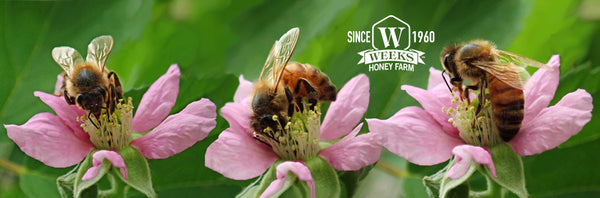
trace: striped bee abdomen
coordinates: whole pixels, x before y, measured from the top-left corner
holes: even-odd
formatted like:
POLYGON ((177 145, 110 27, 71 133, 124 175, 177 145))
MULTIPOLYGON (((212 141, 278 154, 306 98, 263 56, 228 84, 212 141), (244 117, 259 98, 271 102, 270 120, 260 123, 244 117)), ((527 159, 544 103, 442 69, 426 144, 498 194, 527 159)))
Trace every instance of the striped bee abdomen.
POLYGON ((500 137, 506 142, 510 141, 518 132, 520 130, 522 121, 524 116, 524 97, 523 90, 512 87, 491 75, 488 75, 488 79, 489 87, 488 85, 489 97, 492 105, 493 119, 497 127, 500 137))

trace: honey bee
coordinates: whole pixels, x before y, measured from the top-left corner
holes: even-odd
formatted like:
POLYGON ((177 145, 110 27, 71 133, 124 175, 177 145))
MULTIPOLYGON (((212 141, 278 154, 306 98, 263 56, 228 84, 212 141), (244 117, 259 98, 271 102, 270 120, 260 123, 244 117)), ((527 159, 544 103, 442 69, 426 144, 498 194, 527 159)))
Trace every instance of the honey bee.
POLYGON ((489 98, 492 109, 493 120, 503 141, 508 142, 517 134, 521 127, 521 123, 524 116, 524 96, 523 91, 525 83, 530 76, 524 68, 526 66, 532 66, 540 68, 551 69, 549 66, 531 59, 515 54, 497 49, 492 43, 484 40, 475 40, 465 44, 451 45, 443 49, 441 55, 441 61, 445 71, 451 75, 450 83, 460 92, 460 99, 469 101, 469 90, 479 90, 478 96, 479 102, 476 111, 476 116, 480 113, 485 103, 485 99, 489 98), (470 83, 463 91, 463 81, 470 83))
POLYGON ((109 112, 113 112, 117 101, 122 98, 122 88, 118 77, 114 71, 108 71, 105 66, 108 56, 113 48, 113 38, 110 36, 101 36, 92 40, 88 47, 88 53, 85 61, 79 53, 74 49, 70 47, 57 47, 52 50, 52 54, 53 58, 60 66, 64 70, 63 79, 63 85, 59 94, 63 95, 68 104, 75 104, 81 108, 88 111, 88 119, 92 114, 98 119, 103 109, 109 112))
POLYGON ((296 63, 288 63, 297 43, 299 32, 299 28, 293 28, 276 41, 271 50, 263 67, 259 78, 254 87, 251 108, 253 112, 251 119, 251 125, 255 132, 261 135, 270 136, 262 132, 268 128, 275 130, 281 130, 288 122, 287 117, 291 117, 295 110, 299 110, 303 109, 303 101, 308 98, 309 104, 315 105, 317 101, 335 101, 337 93, 336 87, 332 84, 327 76, 312 65, 296 63))

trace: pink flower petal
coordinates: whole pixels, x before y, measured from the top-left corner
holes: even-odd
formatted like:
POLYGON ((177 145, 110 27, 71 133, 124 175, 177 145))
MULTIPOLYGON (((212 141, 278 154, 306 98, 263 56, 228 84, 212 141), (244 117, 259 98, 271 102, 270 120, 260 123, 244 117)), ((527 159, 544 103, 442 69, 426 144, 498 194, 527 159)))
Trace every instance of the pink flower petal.
POLYGON ((245 98, 250 97, 254 87, 254 85, 252 82, 248 81, 243 78, 243 75, 240 75, 239 80, 239 85, 237 89, 236 90, 234 97, 234 102, 239 103, 243 101, 244 101, 245 98))
MULTIPOLYGON (((432 67, 431 66, 430 71, 429 82, 427 90, 438 98, 438 100, 442 101, 445 105, 448 105, 454 107, 451 103, 446 101, 450 101, 453 99, 450 90, 447 88, 452 85, 446 84, 442 78, 442 71, 436 69, 432 67)), ((449 84, 449 79, 450 79, 449 75, 445 73, 444 75, 443 75, 448 82, 449 84)))
POLYGON ((91 180, 96 177, 97 177, 101 168, 101 166, 91 166, 82 177, 82 181, 87 181, 91 180))
MULTIPOLYGON (((240 103, 227 103, 221 110, 221 116, 225 118, 228 122, 233 131, 240 132, 244 132, 250 134, 252 130, 250 127, 250 117, 253 116, 248 103, 242 102, 240 103)), ((243 101, 248 101, 247 99, 243 101)))
POLYGON ((112 165, 120 169, 121 174, 122 174, 124 179, 128 179, 128 174, 125 163, 123 159, 120 155, 120 154, 114 151, 110 150, 102 150, 95 152, 92 157, 93 157, 93 167, 92 167, 86 171, 86 172, 82 178, 83 181, 87 181, 97 177, 103 161, 105 159, 109 160, 112 165))
POLYGON ((58 76, 57 74, 57 81, 55 85, 55 89, 54 94, 59 95, 59 94, 63 94, 64 93, 59 93, 61 89, 63 81, 63 77, 60 73, 58 76))
POLYGON ((4 125, 7 130, 8 137, 12 139, 19 147, 25 153, 49 166, 60 168, 68 167, 78 163, 94 148, 94 146, 77 138, 69 128, 63 124, 60 118, 50 113, 40 113, 35 115, 26 123, 20 126, 12 125, 4 125))
POLYGON ((132 141, 131 145, 139 150, 144 157, 151 159, 160 159, 167 158, 188 148, 206 137, 209 133, 216 125, 216 105, 207 99, 202 99, 191 103, 179 113, 170 116, 162 123, 145 135, 132 141))
POLYGON ((371 119, 367 119, 370 131, 378 136, 381 141, 382 145, 392 152, 404 158, 413 163, 421 165, 431 165, 440 163, 449 159, 451 155, 451 150, 456 146, 464 143, 460 139, 452 137, 442 131, 443 130, 439 123, 432 118, 427 112, 417 107, 405 107, 387 120, 371 119))
POLYGON ((475 161, 476 163, 481 164, 487 165, 490 170, 492 177, 496 178, 496 174, 494 165, 491 154, 485 149, 481 147, 469 145, 461 145, 454 148, 452 152, 455 156, 455 163, 446 174, 446 178, 450 177, 452 179, 457 179, 465 175, 467 171, 471 165, 471 160, 475 161))
POLYGON ((321 126, 321 134, 320 138, 323 140, 334 140, 351 132, 353 126, 355 126, 362 118, 367 109, 369 102, 369 78, 364 74, 359 74, 346 83, 342 89, 338 92, 336 101, 332 102, 329 108, 321 126))
POLYGON ((261 195, 260 198, 267 198, 272 196, 279 192, 283 186, 285 182, 288 172, 292 172, 301 180, 307 182, 308 186, 311 191, 311 197, 314 198, 316 197, 315 192, 315 185, 309 169, 303 163, 299 162, 286 161, 278 165, 276 169, 276 175, 277 179, 272 182, 265 190, 261 195))
POLYGON ((353 171, 374 163, 379 159, 381 150, 381 145, 379 145, 379 141, 375 135, 375 133, 369 133, 356 136, 361 129, 363 124, 361 123, 349 134, 333 145, 319 151, 319 155, 327 161, 335 169, 343 171, 353 171))
MULTIPOLYGON (((438 70, 433 67, 430 67, 429 71, 430 73, 428 81, 428 85, 427 90, 431 90, 436 89, 439 87, 443 87, 449 94, 449 91, 443 79, 442 78, 442 71, 438 70)), ((449 83, 449 80, 450 78, 447 73, 443 75, 449 83)))
POLYGON ((429 115, 437 121, 441 125, 443 132, 453 137, 459 138, 459 131, 447 120, 451 117, 448 114, 442 111, 442 107, 447 108, 452 106, 451 101, 452 100, 450 92, 447 89, 441 93, 436 93, 432 92, 416 87, 408 85, 402 85, 400 89, 404 90, 411 96, 417 100, 429 115), (446 97, 440 99, 441 95, 445 95, 446 97))
POLYGON ((69 105, 65 100, 63 96, 57 96, 37 91, 33 94, 38 97, 55 111, 57 115, 62 121, 64 123, 71 129, 69 131, 73 133, 75 136, 83 141, 89 141, 89 136, 81 127, 81 123, 76 121, 80 117, 86 115, 86 111, 81 109, 75 105, 69 105))
POLYGON ((275 153, 273 153, 270 147, 256 140, 249 134, 245 132, 235 131, 231 128, 228 128, 219 135, 219 138, 208 147, 205 157, 205 166, 220 173, 226 177, 237 180, 244 180, 256 177, 262 173, 273 164, 273 162, 279 158, 275 153))
POLYGON ((548 106, 553 98, 559 83, 560 63, 560 58, 558 55, 554 55, 550 60, 547 65, 553 68, 552 71, 545 69, 540 69, 534 73, 534 75, 530 78, 525 86, 524 92, 525 100, 525 111, 526 113, 524 118, 523 123, 527 123, 533 118, 535 118, 540 111, 548 106))
POLYGON ((567 94, 554 106, 544 109, 534 118, 529 122, 524 124, 522 128, 519 132, 509 143, 515 152, 523 156, 537 154, 558 146, 580 131, 586 123, 590 121, 592 116, 591 112, 593 108, 592 100, 592 96, 583 89, 578 89, 577 91, 567 94))
POLYGON ((179 90, 179 81, 180 71, 177 64, 173 64, 164 75, 157 79, 150 87, 144 95, 141 100, 132 122, 133 130, 137 132, 145 132, 159 125, 164 118, 168 115, 175 103, 179 90))

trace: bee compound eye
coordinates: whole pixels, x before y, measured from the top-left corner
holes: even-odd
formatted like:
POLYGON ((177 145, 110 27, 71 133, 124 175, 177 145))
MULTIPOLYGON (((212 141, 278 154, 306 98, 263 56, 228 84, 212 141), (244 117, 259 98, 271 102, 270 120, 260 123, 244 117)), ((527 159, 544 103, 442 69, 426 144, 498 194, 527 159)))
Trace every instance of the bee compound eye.
POLYGON ((449 54, 445 54, 447 55, 444 55, 443 65, 444 69, 448 70, 448 73, 453 73, 452 67, 451 66, 452 62, 451 58, 453 57, 449 54))
POLYGON ((87 97, 87 95, 84 91, 84 93, 81 93, 77 95, 76 99, 77 103, 81 105, 82 104, 83 104, 87 97))

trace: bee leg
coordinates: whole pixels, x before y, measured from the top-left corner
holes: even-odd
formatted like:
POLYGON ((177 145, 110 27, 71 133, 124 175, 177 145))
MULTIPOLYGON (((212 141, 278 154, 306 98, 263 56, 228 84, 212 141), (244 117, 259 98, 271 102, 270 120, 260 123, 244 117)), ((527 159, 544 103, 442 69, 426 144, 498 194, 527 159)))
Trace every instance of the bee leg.
POLYGON ((109 86, 109 92, 108 90, 109 95, 107 99, 106 104, 110 106, 109 107, 107 110, 110 112, 108 113, 113 113, 116 105, 115 100, 119 100, 118 99, 114 97, 116 97, 116 93, 115 88, 111 83, 109 86))
POLYGON ((67 90, 64 90, 63 93, 63 95, 66 101, 69 105, 72 105, 76 103, 74 102, 76 102, 74 97, 70 96, 67 92, 67 90))
POLYGON ((288 116, 291 117, 292 117, 296 107, 298 106, 294 103, 294 99, 292 93, 289 88, 290 87, 286 87, 284 88, 286 96, 286 97, 288 101, 288 116))
POLYGON ((305 79, 304 78, 300 78, 298 81, 298 83, 296 86, 295 91, 296 95, 300 90, 300 86, 297 85, 302 84, 308 96, 308 102, 309 108, 310 110, 314 110, 314 106, 315 106, 318 100, 317 99, 317 92, 311 84, 305 79))
POLYGON ((479 84, 470 85, 465 87, 465 89, 463 93, 463 97, 467 99, 468 104, 470 104, 471 100, 470 102, 470 90, 479 90, 480 84, 478 83, 479 84))
POLYGON ((475 114, 476 118, 482 110, 482 109, 485 104, 485 89, 487 86, 487 81, 483 79, 482 78, 481 85, 480 87, 479 85, 479 92, 478 97, 479 103, 476 110, 475 114))
POLYGON ((120 99, 122 99, 122 92, 121 85, 120 81, 118 77, 114 71, 110 71, 108 75, 109 80, 112 75, 113 78, 115 83, 114 84, 113 89, 115 90, 114 95, 117 101, 120 99))
POLYGON ((463 90, 462 79, 458 77, 455 77, 450 79, 451 84, 458 89, 459 93, 459 94, 461 101, 465 99, 463 96, 463 90))

